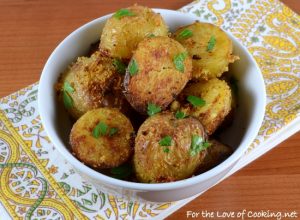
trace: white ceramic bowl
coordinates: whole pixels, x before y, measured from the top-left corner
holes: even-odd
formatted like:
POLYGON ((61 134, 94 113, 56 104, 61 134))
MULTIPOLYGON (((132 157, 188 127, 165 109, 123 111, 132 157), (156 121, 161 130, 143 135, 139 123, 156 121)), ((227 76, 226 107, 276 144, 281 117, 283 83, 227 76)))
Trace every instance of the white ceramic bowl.
MULTIPOLYGON (((61 42, 53 52, 49 58, 44 68, 40 79, 38 95, 39 110, 42 122, 49 137, 56 148, 64 157, 85 179, 93 184, 100 189, 108 192, 125 196, 135 197, 140 199, 159 202, 180 200, 192 196, 210 188, 223 178, 232 168, 245 152, 256 136, 261 125, 264 115, 266 99, 265 87, 261 72, 253 58, 241 43, 236 40, 232 35, 228 33, 234 44, 234 54, 239 55, 240 60, 230 66, 230 73, 238 79, 239 95, 238 106, 233 125, 222 134, 222 141, 236 148, 230 157, 220 164, 212 169, 200 175, 187 179, 170 183, 150 184, 136 183, 124 181, 112 178, 102 174, 94 170, 83 164, 72 155, 68 149, 68 140, 71 127, 71 123, 65 111, 57 103, 54 87, 61 72, 65 70, 67 66, 79 56, 85 55, 89 50, 91 43, 96 42, 100 37, 101 32, 105 22, 111 15, 107 15, 92 21, 77 29, 61 42)), ((160 9, 155 9, 155 11, 160 13, 172 31, 181 26, 193 23, 197 18, 191 15, 185 14, 175 11, 160 9)))

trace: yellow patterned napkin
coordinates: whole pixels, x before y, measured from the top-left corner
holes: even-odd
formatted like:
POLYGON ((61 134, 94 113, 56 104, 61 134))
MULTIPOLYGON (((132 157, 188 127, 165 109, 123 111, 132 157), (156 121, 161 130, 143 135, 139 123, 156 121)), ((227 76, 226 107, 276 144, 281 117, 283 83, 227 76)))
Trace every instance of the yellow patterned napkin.
MULTIPOLYGON (((160 219, 175 211, 193 198, 171 203, 140 203, 134 200, 125 200, 97 190, 89 183, 82 179, 57 151, 51 143, 42 126, 37 109, 37 83, 0 100, 0 217, 4 219, 114 219, 148 219, 153 217, 160 219)), ((300 17, 288 8, 278 1, 270 0, 261 1, 247 0, 204 0, 193 2, 180 10, 198 16, 200 20, 214 23, 231 32, 250 50, 262 70, 267 88, 267 109, 263 124, 256 139, 240 162, 236 166, 232 172, 236 171, 270 149, 296 131, 300 130, 300 56, 299 52, 300 38, 300 17)))

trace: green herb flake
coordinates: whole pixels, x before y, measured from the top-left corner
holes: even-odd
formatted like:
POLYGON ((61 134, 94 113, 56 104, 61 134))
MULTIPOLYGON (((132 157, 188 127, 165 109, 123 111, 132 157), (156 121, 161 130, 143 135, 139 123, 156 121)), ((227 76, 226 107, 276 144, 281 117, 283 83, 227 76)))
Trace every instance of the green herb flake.
POLYGON ((168 153, 170 152, 170 149, 166 147, 163 149, 163 152, 168 153))
POLYGON ((156 36, 152 33, 151 33, 147 35, 148 38, 152 38, 156 36))
POLYGON ((182 119, 188 116, 183 112, 181 111, 177 111, 175 114, 175 117, 178 119, 182 119))
POLYGON ((93 130, 92 132, 93 136, 93 137, 98 138, 100 135, 103 136, 107 134, 108 126, 103 122, 99 122, 93 130))
POLYGON ((122 17, 129 16, 134 16, 135 14, 128 9, 121 9, 119 10, 112 16, 118 19, 121 19, 122 17))
POLYGON ((175 68, 179 71, 183 73, 184 71, 184 60, 186 59, 187 55, 187 54, 185 51, 184 53, 180 53, 174 56, 173 62, 175 66, 175 68))
POLYGON ((166 136, 160 140, 159 143, 160 146, 171 146, 172 141, 172 137, 170 136, 166 136))
POLYGON ((112 127, 114 128, 110 128, 109 133, 110 138, 111 137, 117 133, 118 132, 118 128, 112 127))
POLYGON ((124 179, 130 176, 133 172, 132 166, 129 164, 124 164, 118 167, 112 168, 111 167, 110 171, 113 177, 119 179, 124 179))
POLYGON ((156 115, 155 114, 160 112, 161 110, 162 109, 158 106, 152 103, 149 103, 147 107, 147 114, 150 116, 156 115))
POLYGON ((206 103, 204 99, 203 101, 203 99, 196 96, 193 96, 191 95, 187 97, 187 101, 188 101, 195 107, 201 107, 205 105, 206 103))
POLYGON ((113 61, 113 65, 114 65, 116 69, 119 74, 124 75, 126 71, 126 65, 119 59, 114 59, 113 61))
POLYGON ((214 35, 212 35, 209 41, 207 46, 207 50, 208 52, 212 52, 212 51, 214 48, 216 43, 216 39, 214 35))
POLYGON ((128 67, 130 75, 133 76, 136 74, 137 74, 138 70, 138 65, 135 59, 132 59, 131 62, 130 62, 128 67))
POLYGON ((73 100, 71 96, 69 95, 75 91, 73 87, 71 86, 69 82, 64 82, 62 90, 63 96, 63 100, 64 106, 68 109, 72 108, 74 103, 73 104, 73 100))
POLYGON ((203 142, 203 147, 206 148, 210 147, 212 144, 208 142, 203 142))
POLYGON ((192 36, 193 34, 193 32, 192 31, 188 29, 185 29, 181 31, 177 36, 177 40, 187 39, 188 38, 192 36))
POLYGON ((69 94, 67 93, 69 92, 63 91, 63 100, 64 106, 68 109, 72 108, 73 106, 73 100, 69 94))
POLYGON ((191 156, 195 156, 196 155, 200 152, 211 146, 211 143, 204 141, 203 138, 197 135, 193 135, 192 138, 191 144, 190 151, 189 151, 191 156))
POLYGON ((75 90, 74 89, 69 82, 64 82, 63 89, 65 91, 69 93, 73 93, 75 90))

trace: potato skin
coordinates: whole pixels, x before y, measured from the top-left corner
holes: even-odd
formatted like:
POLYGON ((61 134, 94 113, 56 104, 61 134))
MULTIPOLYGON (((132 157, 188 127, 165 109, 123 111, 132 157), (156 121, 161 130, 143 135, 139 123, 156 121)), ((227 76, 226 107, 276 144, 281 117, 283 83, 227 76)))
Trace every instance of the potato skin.
POLYGON ((199 22, 198 21, 194 23, 180 28, 173 34, 173 38, 177 40, 186 48, 193 60, 193 74, 192 76, 194 80, 202 79, 206 80, 221 76, 223 72, 228 71, 228 65, 238 59, 238 56, 232 55, 233 49, 232 42, 225 32, 218 27, 212 24, 199 22), (213 35, 216 40, 215 46, 213 48, 211 52, 207 51, 208 42, 213 35), (179 34, 185 29, 192 31, 192 36, 185 38, 180 38, 179 34))
POLYGON ((131 58, 133 52, 136 48, 139 42, 151 34, 153 34, 156 36, 168 36, 168 28, 160 14, 156 13, 149 8, 137 5, 126 8, 135 15, 131 16, 126 16, 119 18, 113 16, 107 20, 102 33, 101 38, 100 49, 103 53, 108 55, 112 57, 128 60, 131 58))
MULTIPOLYGON (((224 120, 229 113, 232 107, 232 94, 229 86, 224 80, 220 80, 216 78, 208 81, 204 81, 194 82, 190 84, 185 88, 181 94, 179 99, 181 103, 179 106, 181 106, 181 111, 198 119, 203 125, 208 135, 214 134, 214 132, 224 120), (201 98, 207 103, 203 106, 195 107, 186 101, 186 99, 189 95, 196 96, 201 98)), ((179 108, 178 106, 174 107, 176 103, 172 103, 171 108, 174 112, 179 108)))
POLYGON ((197 135, 206 140, 206 135, 200 122, 196 119, 191 117, 183 119, 176 119, 173 113, 167 112, 162 113, 150 117, 142 124, 138 131, 135 141, 134 165, 137 179, 142 182, 149 183, 169 182, 184 179, 192 176, 195 171, 197 170, 206 154, 206 150, 201 151, 197 155, 193 156, 190 155, 190 151, 192 135, 197 135), (172 144, 168 147, 169 151, 168 153, 164 152, 164 147, 159 145, 159 141, 167 135, 172 136, 172 144))
POLYGON ((207 149, 207 153, 203 160, 203 161, 197 171, 197 173, 202 173, 207 171, 211 169, 222 162, 227 158, 233 153, 233 149, 231 147, 224 144, 214 139, 210 139, 209 142, 212 145, 208 148, 207 149))
POLYGON ((128 66, 124 81, 125 95, 132 107, 142 114, 146 114, 147 110, 147 105, 151 103, 161 107, 161 109, 165 109, 169 105, 185 86, 188 81, 190 80, 191 76, 192 65, 191 58, 187 55, 186 56, 183 62, 184 66, 184 72, 180 72, 175 66, 173 60, 176 55, 181 54, 187 54, 186 49, 176 41, 168 37, 155 37, 151 38, 145 39, 139 44, 130 62, 136 61, 138 68, 138 72, 131 77, 128 66))
POLYGON ((117 167, 128 160, 131 156, 133 152, 133 137, 134 131, 130 121, 118 110, 113 108, 99 108, 87 112, 74 124, 70 134, 70 143, 73 154, 82 162, 94 168, 100 169, 117 167), (93 130, 99 122, 103 122, 110 128, 117 128, 118 132, 112 136, 107 135, 96 138, 92 135, 93 130))
POLYGON ((102 56, 99 52, 95 52, 91 57, 79 57, 76 62, 69 66, 67 70, 62 74, 57 83, 56 88, 60 101, 64 101, 62 96, 64 83, 67 82, 74 88, 74 92, 68 93, 73 101, 73 105, 72 108, 67 109, 71 116, 76 119, 81 116, 89 110, 95 109, 101 107, 115 107, 122 110, 127 108, 128 104, 122 93, 122 84, 123 78, 117 73, 115 68, 113 65, 113 60, 110 58, 102 56))

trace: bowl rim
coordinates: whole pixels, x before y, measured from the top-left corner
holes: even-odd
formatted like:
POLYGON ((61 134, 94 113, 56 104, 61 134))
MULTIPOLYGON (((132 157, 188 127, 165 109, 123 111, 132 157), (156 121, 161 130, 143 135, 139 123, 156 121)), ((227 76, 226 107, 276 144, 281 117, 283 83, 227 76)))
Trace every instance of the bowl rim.
MULTIPOLYGON (((76 169, 85 174, 106 184, 112 185, 133 190, 142 191, 157 191, 177 189, 190 186, 211 178, 219 174, 228 168, 234 163, 238 161, 256 137, 263 120, 265 114, 266 98, 266 90, 262 73, 258 65, 251 54, 242 43, 229 32, 224 30, 223 31, 246 53, 258 72, 260 78, 260 82, 263 84, 262 89, 262 105, 264 108, 261 115, 257 116, 258 125, 254 128, 258 132, 252 132, 250 137, 248 137, 249 141, 247 145, 243 146, 239 145, 237 149, 225 160, 213 168, 203 173, 186 179, 173 182, 163 183, 143 183, 131 182, 110 177, 96 171, 80 162, 64 145, 61 145, 59 140, 56 136, 55 132, 52 132, 51 125, 48 123, 46 110, 42 110, 43 96, 41 87, 44 85, 46 73, 51 61, 55 57, 58 50, 61 46, 73 36, 87 28, 105 20, 113 14, 111 13, 95 19, 81 26, 68 35, 67 37, 63 39, 53 51, 49 57, 42 71, 38 88, 38 106, 39 112, 43 126, 52 143, 62 156, 76 169)), ((195 20, 199 20, 199 17, 194 16, 194 15, 173 10, 154 8, 153 10, 157 13, 163 14, 167 13, 182 16, 188 16, 195 20)))

